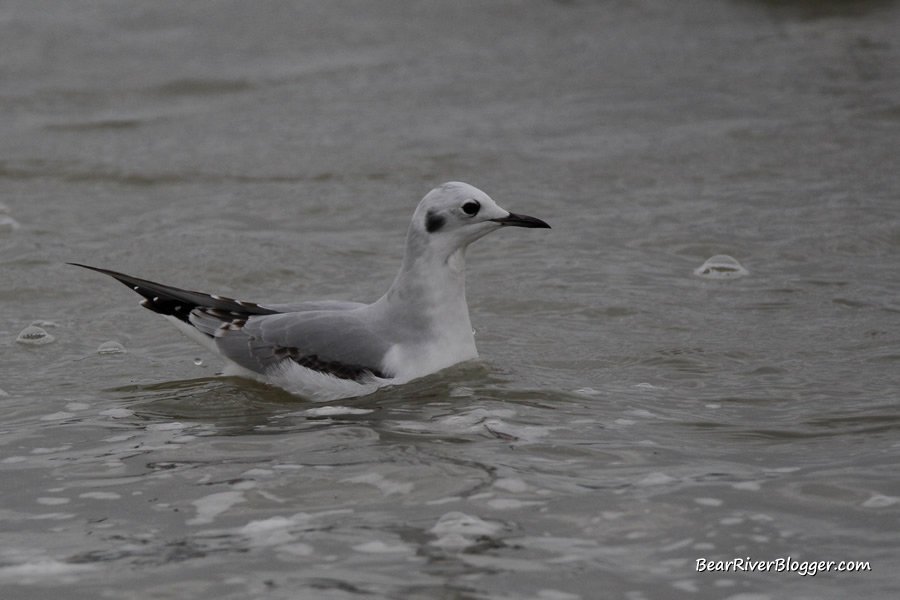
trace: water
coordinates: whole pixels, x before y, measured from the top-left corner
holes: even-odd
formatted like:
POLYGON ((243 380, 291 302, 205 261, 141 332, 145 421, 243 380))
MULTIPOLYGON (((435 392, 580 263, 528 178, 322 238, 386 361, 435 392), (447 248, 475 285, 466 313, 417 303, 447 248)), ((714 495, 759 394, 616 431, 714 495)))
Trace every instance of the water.
POLYGON ((896 37, 900 9, 891 1, 819 2, 642 0, 627 2, 269 2, 257 5, 233 2, 7 2, 0 9, 3 134, 0 138, 0 411, 0 589, 4 598, 366 598, 467 600, 886 598, 896 595, 900 506, 898 377, 900 58, 896 37), (73 260, 246 300, 373 299, 385 291, 399 263, 406 224, 419 198, 438 182, 470 181, 510 209, 547 219, 552 231, 499 231, 469 251, 469 302, 482 360, 361 399, 319 405, 257 383, 217 376, 222 366, 149 311, 124 286, 63 264, 73 260), (746 558, 794 565, 785 572, 696 571, 697 562, 746 558), (693 273, 715 255, 731 255, 750 273, 740 278, 708 279, 693 273), (871 571, 798 574, 819 561, 869 561, 871 571), (27 326, 45 330, 49 344, 16 343, 27 326))

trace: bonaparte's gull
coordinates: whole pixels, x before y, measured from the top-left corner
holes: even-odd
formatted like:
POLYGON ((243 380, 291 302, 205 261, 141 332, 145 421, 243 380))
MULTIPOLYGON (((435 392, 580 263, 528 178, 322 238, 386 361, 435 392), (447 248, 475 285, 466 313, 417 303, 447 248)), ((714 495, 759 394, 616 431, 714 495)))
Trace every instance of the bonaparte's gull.
POLYGON ((257 304, 168 286, 97 267, 72 263, 113 277, 144 297, 141 305, 168 318, 189 337, 224 359, 230 368, 226 372, 266 381, 313 400, 330 400, 367 394, 382 386, 405 383, 478 356, 465 297, 465 250, 470 243, 504 226, 550 228, 543 220, 502 210, 486 193, 466 183, 448 182, 430 191, 419 203, 408 230, 405 253, 400 270, 386 294, 372 304, 338 301, 316 301, 287 304, 257 304))

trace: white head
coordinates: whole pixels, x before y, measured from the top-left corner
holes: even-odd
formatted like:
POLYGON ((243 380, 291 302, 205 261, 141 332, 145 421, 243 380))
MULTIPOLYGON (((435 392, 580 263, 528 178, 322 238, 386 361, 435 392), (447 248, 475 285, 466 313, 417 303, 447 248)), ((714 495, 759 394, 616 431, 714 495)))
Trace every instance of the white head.
POLYGON ((505 226, 514 226, 534 228, 550 228, 548 224, 536 218, 512 213, 498 206, 487 194, 471 185, 459 182, 448 182, 430 191, 420 202, 413 216, 408 239, 408 244, 424 246, 447 258, 458 250, 464 249, 471 243, 493 231, 505 226))

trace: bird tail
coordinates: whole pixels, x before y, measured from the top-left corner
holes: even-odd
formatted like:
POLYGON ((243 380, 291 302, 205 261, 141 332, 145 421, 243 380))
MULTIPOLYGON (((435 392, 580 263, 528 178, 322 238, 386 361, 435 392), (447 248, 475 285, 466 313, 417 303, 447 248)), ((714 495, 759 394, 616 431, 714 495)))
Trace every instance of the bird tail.
POLYGON ((278 311, 262 307, 257 304, 199 292, 186 290, 142 279, 114 271, 77 263, 66 263, 71 265, 89 269, 112 277, 132 289, 143 297, 142 306, 157 313, 177 318, 189 324, 189 318, 192 311, 197 308, 211 309, 233 313, 243 316, 276 314, 278 311))

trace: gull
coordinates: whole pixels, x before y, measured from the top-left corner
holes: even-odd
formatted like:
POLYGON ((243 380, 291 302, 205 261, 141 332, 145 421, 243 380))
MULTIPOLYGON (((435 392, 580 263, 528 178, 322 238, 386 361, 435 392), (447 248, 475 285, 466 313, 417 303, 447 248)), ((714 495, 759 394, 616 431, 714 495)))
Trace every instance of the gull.
POLYGON ((430 191, 418 204, 408 230, 401 269, 386 293, 372 304, 331 300, 278 304, 252 303, 165 285, 105 269, 77 263, 72 264, 111 276, 144 297, 140 305, 167 318, 188 337, 224 359, 227 374, 248 377, 273 384, 310 400, 324 401, 366 395, 383 386, 403 384, 478 356, 465 296, 465 252, 470 243, 504 227, 549 228, 548 223, 530 216, 512 213, 498 206, 486 193, 466 183, 448 182, 430 191))

